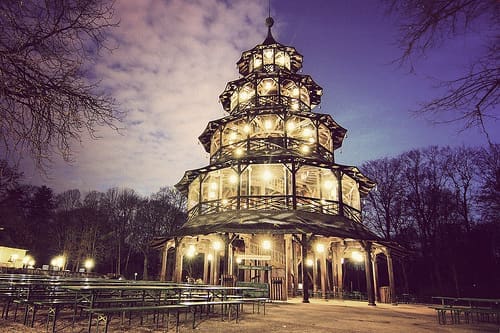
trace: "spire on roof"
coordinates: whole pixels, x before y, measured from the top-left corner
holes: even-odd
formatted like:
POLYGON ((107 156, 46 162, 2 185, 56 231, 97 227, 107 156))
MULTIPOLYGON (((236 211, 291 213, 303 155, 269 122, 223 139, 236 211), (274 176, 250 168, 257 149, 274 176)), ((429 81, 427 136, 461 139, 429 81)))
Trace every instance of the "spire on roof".
POLYGON ((273 36, 272 37, 271 28, 273 26, 274 22, 273 18, 270 15, 267 19, 266 17, 266 25, 268 28, 268 34, 266 38, 263 43, 263 45, 277 44, 275 43, 277 43, 273 36))

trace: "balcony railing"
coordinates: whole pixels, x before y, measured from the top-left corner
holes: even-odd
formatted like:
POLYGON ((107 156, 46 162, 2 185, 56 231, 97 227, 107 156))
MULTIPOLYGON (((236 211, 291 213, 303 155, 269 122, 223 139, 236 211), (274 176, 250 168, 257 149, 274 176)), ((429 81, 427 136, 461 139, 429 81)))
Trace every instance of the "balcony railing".
MULTIPOLYGON (((263 195, 261 196, 247 196, 233 197, 224 199, 207 201, 201 203, 195 206, 188 211, 188 217, 192 218, 199 215, 211 214, 237 210, 239 200, 239 206, 241 210, 293 210, 293 195, 263 195)), ((300 196, 296 196, 296 210, 305 211, 330 215, 342 215, 356 222, 361 223, 361 211, 344 204, 342 212, 340 210, 340 206, 339 201, 327 200, 300 196)))

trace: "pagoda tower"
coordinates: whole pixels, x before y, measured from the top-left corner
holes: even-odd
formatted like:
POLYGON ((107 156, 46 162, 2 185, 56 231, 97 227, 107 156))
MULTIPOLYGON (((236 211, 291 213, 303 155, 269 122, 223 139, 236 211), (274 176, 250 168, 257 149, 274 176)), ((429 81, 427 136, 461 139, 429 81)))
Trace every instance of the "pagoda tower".
MULTIPOLYGON (((175 248, 175 270, 171 276, 174 281, 184 281, 182 259, 200 255, 198 262, 203 262, 203 276, 195 276, 207 283, 217 284, 231 276, 239 281, 258 281, 282 286, 280 298, 284 299, 291 294, 295 295, 301 285, 307 286, 326 297, 327 292, 342 292, 342 259, 358 251, 365 260, 367 283, 372 295, 369 301, 373 303, 373 270, 371 262, 374 250, 382 248, 379 238, 362 225, 361 200, 376 184, 355 167, 336 164, 334 151, 342 146, 346 131, 328 114, 312 112, 321 103, 322 89, 309 75, 299 73, 303 58, 294 47, 282 45, 274 39, 271 30, 274 19, 267 17, 268 35, 262 43, 243 53, 237 65, 242 78, 229 82, 219 98, 223 108, 228 114, 222 118, 210 122, 198 139, 210 156, 210 164, 201 168, 187 171, 175 188, 187 196, 187 220, 174 239, 164 240, 163 279, 166 274, 167 253, 170 248, 175 248), (313 281, 308 280, 306 269, 313 269, 313 281), (306 266, 312 261, 313 268, 306 266)), ((304 287, 304 300, 307 301, 309 288, 304 287)))

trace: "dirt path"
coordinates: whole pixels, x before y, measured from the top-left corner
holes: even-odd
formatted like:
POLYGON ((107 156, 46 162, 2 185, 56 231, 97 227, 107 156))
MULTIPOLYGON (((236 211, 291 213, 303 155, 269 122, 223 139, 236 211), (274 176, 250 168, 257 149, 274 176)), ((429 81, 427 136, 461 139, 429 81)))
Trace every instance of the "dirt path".
MULTIPOLYGON (((431 333, 452 332, 500 332, 499 326, 491 323, 450 325, 438 325, 434 311, 423 305, 410 305, 402 304, 397 306, 382 304, 372 307, 363 302, 347 301, 333 301, 313 300, 308 304, 303 304, 298 298, 285 303, 275 303, 266 305, 266 315, 252 313, 252 307, 247 305, 239 322, 221 322, 220 317, 212 317, 197 323, 197 327, 193 330, 191 326, 191 317, 184 321, 184 315, 180 316, 183 323, 180 329, 180 333, 265 333, 272 332, 301 333, 326 333, 333 332, 337 333, 366 332, 394 333, 427 332, 431 333)), ((10 320, 6 321, 0 319, 0 333, 29 332, 45 332, 45 326, 41 315, 33 328, 29 329, 19 323, 14 323, 10 320)), ((113 318, 108 332, 128 332, 132 333, 153 332, 164 332, 164 329, 156 330, 151 327, 140 327, 134 321, 131 326, 120 324, 119 318, 113 318)), ((69 319, 58 321, 58 332, 72 332, 70 327, 62 327, 69 324, 69 319)), ((73 331, 74 332, 86 332, 86 320, 80 320, 73 331)), ((175 332, 172 326, 168 332, 175 332)))

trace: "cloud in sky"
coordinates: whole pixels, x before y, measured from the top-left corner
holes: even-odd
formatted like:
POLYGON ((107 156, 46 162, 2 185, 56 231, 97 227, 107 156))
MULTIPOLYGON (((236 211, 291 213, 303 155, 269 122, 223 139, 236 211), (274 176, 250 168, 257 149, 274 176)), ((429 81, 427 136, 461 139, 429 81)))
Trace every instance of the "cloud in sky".
POLYGON ((218 98, 227 82, 238 77, 236 62, 240 57, 242 50, 250 48, 265 38, 265 6, 256 1, 235 1, 225 2, 214 0, 192 1, 151 1, 117 1, 115 7, 121 25, 113 31, 113 38, 117 40, 119 47, 110 54, 104 54, 95 69, 97 77, 102 78, 101 85, 111 93, 127 115, 121 136, 106 128, 101 128, 98 134, 103 138, 97 141, 86 139, 75 155, 75 163, 69 167, 63 163, 57 163, 52 173, 53 177, 49 185, 58 191, 76 187, 85 190, 105 190, 114 186, 130 187, 144 194, 148 194, 157 190, 162 186, 175 184, 182 176, 185 170, 197 168, 208 163, 207 155, 197 139, 209 121, 224 116, 218 98))
MULTIPOLYGON (((110 54, 104 54, 95 68, 95 75, 128 114, 120 135, 107 128, 100 128, 100 140, 85 139, 81 147, 77 147, 73 166, 57 162, 49 181, 41 179, 33 172, 25 171, 27 183, 46 184, 58 192, 74 188, 103 191, 113 187, 130 187, 146 195, 178 182, 186 170, 199 168, 209 163, 208 156, 197 139, 209 121, 226 116, 217 100, 227 82, 239 78, 235 64, 243 52, 262 42, 266 35, 267 0, 143 0, 139 1, 117 1, 114 6, 121 25, 112 32, 119 47, 110 54)), ((272 14, 275 19, 273 34, 280 43, 293 46, 304 56, 304 74, 309 74, 324 90, 321 106, 313 111, 331 114, 337 122, 348 130, 348 136, 341 149, 336 151, 337 163, 360 165, 366 160, 395 155, 414 148, 432 145, 477 145, 485 142, 482 133, 457 133, 457 126, 437 127, 409 112, 417 107, 419 102, 431 99, 439 93, 428 77, 447 78, 460 74, 468 58, 475 55, 481 42, 471 39, 455 40, 431 53, 419 63, 417 75, 388 64, 400 54, 395 44, 396 26, 384 14, 379 2, 360 0, 345 1, 313 0, 306 2, 278 0, 272 2, 272 14)))

